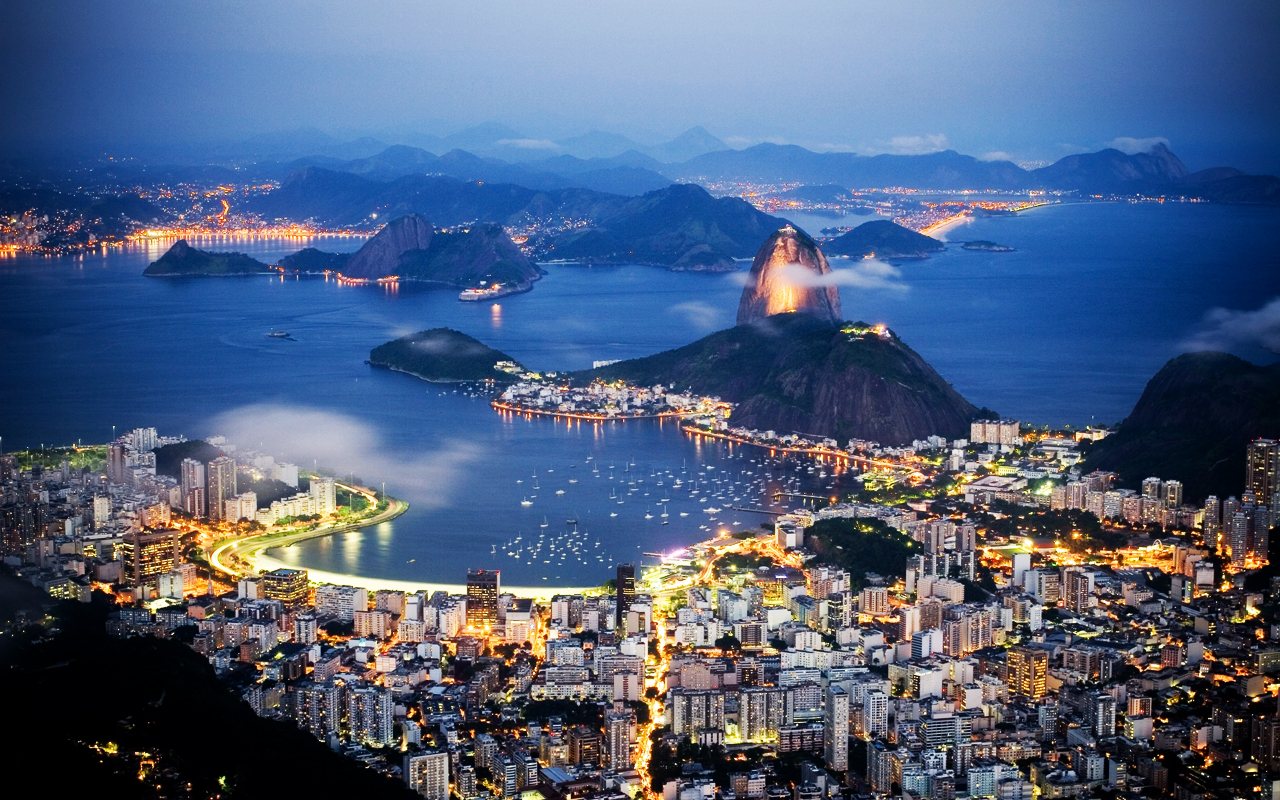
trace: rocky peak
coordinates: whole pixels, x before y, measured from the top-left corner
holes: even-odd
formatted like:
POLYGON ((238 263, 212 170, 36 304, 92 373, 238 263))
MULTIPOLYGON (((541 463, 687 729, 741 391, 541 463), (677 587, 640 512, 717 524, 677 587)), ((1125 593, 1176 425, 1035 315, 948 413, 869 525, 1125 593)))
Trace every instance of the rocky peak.
POLYGON ((777 314, 796 312, 809 314, 837 324, 842 318, 838 288, 822 278, 831 273, 829 264, 814 239, 788 223, 768 238, 756 254, 740 302, 736 324, 742 325, 777 314))
POLYGON ((375 278, 395 274, 404 253, 415 250, 427 250, 434 235, 432 224, 425 218, 416 214, 410 214, 391 221, 376 235, 362 246, 350 259, 342 272, 350 277, 375 278))

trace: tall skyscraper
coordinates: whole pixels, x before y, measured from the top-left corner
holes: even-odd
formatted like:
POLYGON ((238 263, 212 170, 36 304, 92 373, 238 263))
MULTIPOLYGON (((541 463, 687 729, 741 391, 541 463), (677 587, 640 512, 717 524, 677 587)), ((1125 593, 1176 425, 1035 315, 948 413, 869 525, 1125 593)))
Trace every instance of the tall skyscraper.
POLYGON ((616 578, 616 610, 615 627, 620 628, 624 626, 627 612, 635 598, 635 564, 618 564, 616 578))
POLYGON ((1088 569, 1081 567, 1070 567, 1063 571, 1063 593, 1064 605, 1069 609, 1077 613, 1086 613, 1093 605, 1094 574, 1088 569))
POLYGON ((824 752, 826 767, 840 773, 848 770, 849 708, 849 697, 845 689, 837 684, 831 684, 827 691, 824 715, 824 752))
POLYGON ((1046 692, 1046 680, 1048 669, 1048 654, 1045 650, 1024 646, 1010 648, 1007 655, 1007 682, 1011 692, 1035 700, 1044 696, 1046 692))
POLYGON ((467 574, 467 597, 466 614, 467 626, 478 629, 491 629, 497 624, 497 607, 500 590, 500 570, 470 569, 467 574))
POLYGON ((1280 483, 1280 440, 1259 438, 1248 445, 1246 456, 1246 488, 1254 493, 1256 504, 1272 506, 1280 483))
POLYGON ((1202 519, 1202 533, 1205 546, 1211 550, 1217 550, 1222 526, 1221 508, 1218 497, 1214 495, 1206 496, 1202 519))
POLYGON ((227 456, 221 456, 210 461, 207 466, 206 500, 208 516, 213 520, 218 521, 224 519, 225 501, 236 496, 236 467, 234 459, 227 456))
POLYGON ((605 714, 605 737, 607 765, 611 770, 628 770, 634 763, 631 754, 631 730, 635 723, 635 711, 618 701, 611 710, 605 714))
POLYGON ((1237 511, 1231 515, 1229 520, 1224 517, 1224 522, 1230 554, 1231 565, 1237 569, 1244 569, 1246 555, 1248 551, 1250 520, 1250 515, 1242 511, 1237 511))
POLYGON ((126 449, 125 445, 121 443, 112 443, 108 449, 107 474, 109 483, 124 483, 127 472, 126 449))
POLYGON ((194 517, 205 517, 207 513, 207 491, 206 466, 200 461, 188 458, 181 461, 181 487, 184 509, 187 514, 194 517))

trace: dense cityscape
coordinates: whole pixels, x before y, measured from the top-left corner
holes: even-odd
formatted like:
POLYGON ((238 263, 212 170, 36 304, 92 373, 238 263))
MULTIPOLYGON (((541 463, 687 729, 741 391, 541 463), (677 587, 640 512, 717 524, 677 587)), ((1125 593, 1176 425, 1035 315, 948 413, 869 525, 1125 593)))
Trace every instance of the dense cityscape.
POLYGON ((12 792, 133 800, 329 798, 471 800, 1280 800, 1280 112, 1280 5, 1271 0, 1076 0, 1070 3, 671 2, 287 3, 15 1, 0 31, 0 507, 0 739, 12 792))
MULTIPOLYGON (((863 472, 864 498, 805 504, 754 531, 727 532, 647 564, 617 564, 614 578, 590 593, 517 596, 504 591, 499 570, 470 569, 463 591, 391 591, 311 582, 304 569, 254 570, 251 559, 227 564, 208 558, 224 541, 311 533, 386 508, 387 497, 215 439, 198 444, 222 453, 203 462, 192 442, 138 428, 103 446, 9 454, 2 458, 4 559, 16 575, 53 597, 116 604, 105 625, 112 636, 176 637, 198 653, 260 716, 290 720, 321 741, 435 800, 514 796, 718 798, 864 796, 1033 798, 1152 791, 1186 797, 1265 794, 1260 775, 1280 767, 1280 686, 1270 536, 1275 525, 1280 442, 1260 438, 1250 445, 1240 495, 1186 505, 1178 479, 1151 477, 1137 491, 1117 488, 1115 474, 1078 469, 1081 446, 1107 431, 1036 432, 1007 419, 974 422, 968 440, 931 439, 900 448, 813 442, 803 451, 819 462, 863 472), (249 484, 281 495, 268 503, 249 484)), ((733 430, 735 436, 771 450, 800 444, 768 432, 733 430)), ((704 431, 729 430, 723 417, 703 417, 704 431)), ((117 752, 129 764, 145 755, 117 752)))

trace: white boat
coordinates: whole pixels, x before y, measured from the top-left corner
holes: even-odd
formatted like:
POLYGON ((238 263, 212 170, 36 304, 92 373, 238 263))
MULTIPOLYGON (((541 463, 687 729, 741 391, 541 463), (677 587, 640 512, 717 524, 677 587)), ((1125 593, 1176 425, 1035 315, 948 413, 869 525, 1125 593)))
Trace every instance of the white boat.
POLYGON ((526 496, 520 501, 520 505, 526 507, 533 505, 533 501, 526 496))

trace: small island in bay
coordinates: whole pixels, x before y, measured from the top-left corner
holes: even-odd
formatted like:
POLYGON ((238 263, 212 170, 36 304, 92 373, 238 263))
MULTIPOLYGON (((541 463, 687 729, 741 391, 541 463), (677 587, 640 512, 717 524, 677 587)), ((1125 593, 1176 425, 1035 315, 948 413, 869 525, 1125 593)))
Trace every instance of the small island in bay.
POLYGON ((204 251, 190 246, 186 239, 180 239, 172 245, 168 251, 144 270, 144 275, 154 277, 211 276, 231 276, 265 274, 274 272, 268 265, 249 256, 238 252, 220 253, 204 251))
POLYGON ((822 243, 826 252, 852 258, 873 257, 893 259, 908 259, 925 258, 934 253, 942 251, 945 246, 941 241, 902 226, 889 220, 875 220, 859 225, 848 232, 822 243))
POLYGON ((353 254, 331 253, 309 247, 282 258, 275 267, 239 253, 214 253, 194 249, 184 240, 179 240, 160 258, 145 269, 145 276, 200 276, 245 275, 285 272, 292 274, 336 273, 340 279, 352 284, 416 281, 464 290, 462 299, 490 299, 530 289, 543 272, 511 239, 499 224, 480 223, 458 228, 437 230, 421 215, 411 214, 392 220, 353 254))
POLYGON ((1015 248, 1008 246, 985 240, 974 240, 962 244, 962 249, 974 251, 1007 253, 1015 251, 1015 248))
POLYGON ((450 328, 435 328, 407 335, 375 347, 371 352, 368 364, 410 374, 429 382, 440 383, 459 383, 489 381, 505 383, 514 382, 524 370, 511 356, 490 347, 470 336, 450 328))

